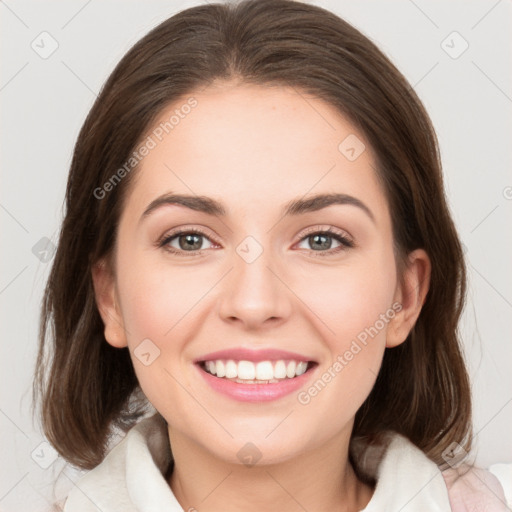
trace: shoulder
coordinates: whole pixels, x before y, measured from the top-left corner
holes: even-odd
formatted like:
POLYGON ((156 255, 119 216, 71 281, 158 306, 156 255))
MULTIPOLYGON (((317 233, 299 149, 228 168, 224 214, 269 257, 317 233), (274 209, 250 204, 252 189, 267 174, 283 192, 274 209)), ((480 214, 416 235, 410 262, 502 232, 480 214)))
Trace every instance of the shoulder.
POLYGON ((356 438, 352 440, 351 451, 358 473, 367 479, 376 483, 373 497, 364 512, 372 512, 380 510, 424 511, 461 512, 501 512, 510 511, 506 504, 506 495, 503 486, 495 475, 488 471, 470 466, 465 466, 443 470, 407 438, 394 432, 384 432, 375 439, 356 438))
POLYGON ((169 464, 172 456, 170 449, 165 420, 158 413, 141 421, 129 430, 125 437, 113 447, 102 462, 83 476, 67 496, 63 512, 133 512, 141 510, 162 510, 177 511, 181 509, 163 475, 169 464))
MULTIPOLYGON (((462 465, 456 468, 451 468, 442 472, 448 491, 451 506, 453 512, 469 512, 474 511, 497 512, 508 511, 511 509, 507 505, 507 499, 504 488, 505 482, 503 478, 503 483, 490 471, 467 465, 462 465)), ((509 465, 509 472, 512 467, 509 465)))

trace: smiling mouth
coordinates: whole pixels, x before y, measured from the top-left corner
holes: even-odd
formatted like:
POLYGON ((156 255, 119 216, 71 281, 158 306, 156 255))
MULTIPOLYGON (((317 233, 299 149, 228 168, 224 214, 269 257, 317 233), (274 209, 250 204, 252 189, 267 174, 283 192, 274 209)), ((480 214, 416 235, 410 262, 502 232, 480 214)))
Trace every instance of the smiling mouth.
POLYGON ((310 361, 302 361, 290 359, 286 360, 264 361, 255 362, 244 360, 217 360, 201 361, 198 363, 201 369, 207 373, 220 379, 233 381, 242 384, 275 384, 287 380, 291 380, 304 374, 312 369, 317 363, 310 361))

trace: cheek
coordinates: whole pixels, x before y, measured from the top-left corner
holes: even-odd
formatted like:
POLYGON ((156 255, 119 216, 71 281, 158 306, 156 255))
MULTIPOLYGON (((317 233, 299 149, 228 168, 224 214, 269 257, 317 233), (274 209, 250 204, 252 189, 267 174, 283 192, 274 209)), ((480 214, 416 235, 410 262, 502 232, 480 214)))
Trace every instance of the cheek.
POLYGON ((191 271, 185 267, 173 266, 165 262, 165 258, 149 258, 142 253, 137 257, 132 258, 119 268, 119 294, 122 299, 122 311, 130 345, 136 344, 138 340, 149 338, 162 347, 170 339, 174 340, 172 345, 176 346, 176 341, 181 338, 176 335, 184 325, 188 323, 193 316, 195 307, 214 284, 215 280, 211 273, 198 270, 191 271))
POLYGON ((324 279, 323 293, 311 294, 307 304, 317 313, 321 321, 317 323, 325 334, 323 339, 329 358, 323 365, 315 380, 298 394, 297 399, 307 412, 315 409, 315 414, 319 416, 325 415, 330 418, 330 425, 326 428, 332 435, 343 425, 350 421, 371 392, 378 374, 385 348, 387 326, 396 313, 392 307, 394 290, 394 271, 382 272, 383 268, 376 265, 372 271, 359 271, 353 267, 340 274, 340 280, 324 279))
MULTIPOLYGON (((118 290, 128 345, 136 374, 143 391, 157 409, 162 410, 165 406, 165 398, 161 391, 166 388, 168 396, 178 400, 183 393, 179 383, 186 385, 189 381, 189 375, 185 370, 189 362, 188 347, 198 328, 203 322, 204 310, 201 306, 207 303, 208 295, 220 277, 213 272, 211 267, 191 266, 171 264, 163 256, 125 248, 124 254, 131 255, 118 262, 118 290)), ((188 406, 186 402, 181 407, 188 406)))
POLYGON ((342 422, 355 413, 371 391, 378 373, 385 348, 386 334, 389 323, 395 315, 395 311, 392 307, 396 283, 396 275, 394 257, 392 252, 381 251, 378 258, 370 259, 365 258, 346 266, 341 266, 335 271, 330 269, 317 272, 307 281, 297 279, 296 286, 301 288, 296 292, 315 314, 317 329, 323 333, 323 340, 329 359, 322 366, 317 379, 310 388, 306 388, 298 398, 299 403, 306 405, 315 402, 315 407, 329 409, 334 401, 347 407, 338 419, 342 422))
POLYGON ((172 402, 173 409, 182 413, 192 407, 188 395, 184 393, 180 384, 187 384, 187 375, 183 373, 182 361, 190 335, 189 331, 191 323, 196 324, 194 316, 199 309, 194 307, 207 291, 210 279, 204 284, 197 273, 193 274, 180 267, 174 268, 151 259, 141 251, 138 255, 132 251, 132 256, 123 260, 118 266, 118 292, 121 299, 122 315, 133 365, 138 381, 145 395, 159 412, 167 411, 166 417, 173 418, 172 413, 167 410, 172 402))
POLYGON ((347 345, 360 334, 372 330, 373 338, 377 337, 372 327, 376 326, 380 336, 385 337, 386 328, 390 319, 389 314, 396 288, 396 276, 394 255, 381 251, 378 258, 354 258, 348 265, 341 265, 337 268, 320 268, 314 272, 304 273, 294 281, 294 289, 298 295, 318 319, 317 325, 325 335, 332 353, 346 350, 347 345), (383 324, 382 315, 386 316, 383 324))

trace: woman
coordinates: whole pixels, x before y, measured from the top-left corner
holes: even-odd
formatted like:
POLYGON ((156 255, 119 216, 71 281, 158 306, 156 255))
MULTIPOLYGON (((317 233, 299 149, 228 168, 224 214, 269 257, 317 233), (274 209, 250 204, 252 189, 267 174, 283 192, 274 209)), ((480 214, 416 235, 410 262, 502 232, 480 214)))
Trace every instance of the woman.
POLYGON ((105 84, 79 135, 69 176, 64 223, 44 302, 37 378, 45 435, 67 461, 90 471, 66 499, 64 511, 199 510, 367 510, 471 510, 506 510, 501 485, 491 474, 470 469, 462 463, 471 446, 470 389, 456 331, 465 295, 465 270, 461 247, 445 200, 436 137, 425 109, 403 76, 369 40, 343 20, 318 7, 285 0, 260 0, 231 5, 208 5, 185 10, 156 27, 127 53, 105 84), (108 453, 109 439, 117 426, 129 433, 108 453), (157 412, 146 415, 148 402, 157 412))

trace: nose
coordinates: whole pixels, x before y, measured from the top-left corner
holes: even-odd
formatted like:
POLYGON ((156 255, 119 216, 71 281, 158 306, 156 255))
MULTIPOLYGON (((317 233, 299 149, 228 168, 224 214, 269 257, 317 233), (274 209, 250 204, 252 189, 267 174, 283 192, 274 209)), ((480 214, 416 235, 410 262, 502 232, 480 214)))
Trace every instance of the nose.
POLYGON ((275 258, 270 255, 270 251, 264 250, 260 256, 254 261, 248 262, 237 254, 233 255, 233 269, 226 277, 219 304, 219 313, 222 319, 226 322, 238 324, 249 331, 267 326, 276 326, 286 321, 291 314, 292 304, 291 292, 286 285, 275 258))

